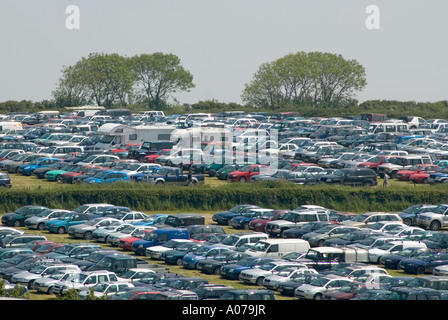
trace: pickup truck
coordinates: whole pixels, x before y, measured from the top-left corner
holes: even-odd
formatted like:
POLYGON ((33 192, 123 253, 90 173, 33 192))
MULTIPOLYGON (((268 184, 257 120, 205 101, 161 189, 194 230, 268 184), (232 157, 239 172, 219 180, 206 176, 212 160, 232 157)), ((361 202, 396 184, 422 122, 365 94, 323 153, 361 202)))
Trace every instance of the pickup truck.
POLYGON ((171 184, 186 185, 196 184, 200 183, 204 183, 204 174, 191 174, 191 179, 189 179, 190 174, 184 173, 181 168, 167 167, 162 167, 162 168, 153 173, 145 174, 142 178, 142 182, 148 182, 159 185, 171 184))
POLYGON ((420 213, 416 219, 416 224, 420 227, 434 231, 438 231, 439 229, 448 227, 448 204, 439 204, 437 207, 427 212, 420 213))

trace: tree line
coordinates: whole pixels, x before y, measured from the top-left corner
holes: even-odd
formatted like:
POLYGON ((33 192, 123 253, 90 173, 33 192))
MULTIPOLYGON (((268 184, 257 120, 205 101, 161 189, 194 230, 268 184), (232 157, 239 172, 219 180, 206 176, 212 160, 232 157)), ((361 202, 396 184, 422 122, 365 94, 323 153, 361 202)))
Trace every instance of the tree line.
POLYGON ((254 73, 252 79, 242 87, 241 98, 242 103, 225 103, 214 100, 199 101, 192 104, 182 104, 175 100, 175 93, 190 91, 195 86, 192 73, 182 66, 180 58, 173 54, 167 54, 159 52, 126 57, 116 54, 92 53, 73 64, 62 68, 60 77, 52 94, 52 99, 39 102, 25 101, 12 101, 0 102, 0 113, 28 111, 33 112, 45 110, 62 110, 66 107, 86 105, 99 105, 108 108, 128 108, 134 111, 149 109, 165 110, 165 114, 193 112, 215 112, 236 110, 250 112, 272 112, 297 111, 304 116, 345 116, 371 112, 384 113, 391 117, 407 115, 416 115, 426 118, 448 118, 447 101, 430 102, 371 100, 360 103, 355 99, 355 94, 364 89, 367 84, 364 67, 355 60, 347 60, 338 54, 319 52, 299 52, 288 54, 274 61, 262 63, 254 73))

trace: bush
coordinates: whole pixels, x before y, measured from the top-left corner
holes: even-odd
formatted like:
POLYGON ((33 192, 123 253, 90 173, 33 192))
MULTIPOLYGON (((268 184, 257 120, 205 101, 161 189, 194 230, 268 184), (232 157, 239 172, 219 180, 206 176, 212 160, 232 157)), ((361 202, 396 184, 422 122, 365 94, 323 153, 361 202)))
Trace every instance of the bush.
POLYGON ((444 185, 433 186, 429 185, 409 185, 391 186, 387 188, 377 187, 358 187, 319 185, 315 186, 306 186, 287 183, 259 182, 255 188, 253 183, 233 183, 217 187, 202 185, 188 187, 180 186, 156 186, 146 183, 103 185, 76 185, 65 188, 24 190, 19 193, 11 189, 0 190, 0 207, 3 212, 9 212, 25 205, 42 205, 53 208, 73 209, 82 204, 91 203, 110 203, 115 205, 126 206, 140 211, 173 210, 224 210, 239 204, 255 204, 262 207, 278 209, 293 209, 304 204, 314 204, 341 211, 361 212, 368 211, 394 211, 401 210, 414 204, 423 203, 433 204, 448 202, 448 186, 444 185))

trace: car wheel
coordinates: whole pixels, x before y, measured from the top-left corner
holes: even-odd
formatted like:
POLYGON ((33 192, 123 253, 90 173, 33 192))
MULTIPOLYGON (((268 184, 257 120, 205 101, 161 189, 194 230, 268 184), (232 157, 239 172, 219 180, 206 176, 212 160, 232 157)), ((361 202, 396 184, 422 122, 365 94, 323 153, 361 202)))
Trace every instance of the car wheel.
POLYGON ((17 221, 14 221, 13 226, 14 227, 16 228, 21 226, 21 224, 19 220, 15 220, 17 221))
POLYGON ((44 223, 40 223, 37 225, 37 229, 40 230, 44 230, 44 223))
POLYGON ((436 221, 432 221, 430 224, 429 229, 430 227, 430 230, 434 231, 438 231, 440 228, 441 227, 440 222, 436 221))
POLYGON ((245 224, 244 222, 243 229, 248 230, 249 230, 249 222, 246 222, 245 224))
POLYGON ((240 177, 239 180, 239 182, 243 182, 242 183, 246 182, 246 178, 244 177, 240 177))
POLYGON ((64 183, 64 180, 62 175, 58 175, 56 179, 57 182, 60 183, 64 183))
POLYGON ((313 300, 322 300, 322 294, 318 293, 314 295, 313 300))
POLYGON ((178 258, 176 261, 176 265, 181 266, 182 266, 182 258, 178 258))
POLYGON ((221 267, 219 266, 217 268, 216 266, 213 270, 213 272, 215 275, 219 275, 220 273, 221 267))
POLYGON ((227 225, 231 226, 230 225, 230 221, 232 220, 232 218, 228 218, 227 221, 227 225))
POLYGON ((32 281, 29 281, 27 287, 29 290, 33 290, 34 288, 34 280, 30 280, 32 281))
POLYGON ((423 184, 428 184, 428 178, 424 178, 422 181, 423 184))
POLYGON ((416 273, 419 274, 424 274, 425 270, 424 267, 421 266, 417 268, 416 273))
POLYGON ((57 229, 57 233, 60 234, 64 234, 65 232, 65 228, 64 227, 60 227, 57 229))
POLYGON ((317 244, 318 247, 320 247, 324 245, 325 240, 323 239, 321 240, 319 240, 317 244))
POLYGON ((409 226, 413 225, 412 224, 412 220, 408 218, 407 218, 403 220, 403 223, 409 226))
POLYGON ((396 179, 397 177, 397 171, 393 171, 390 173, 390 177, 393 179, 396 179))
POLYGON ((84 238, 86 240, 91 240, 92 238, 92 232, 88 231, 86 233, 85 231, 84 238))
POLYGON ((256 284, 257 286, 261 286, 263 285, 264 277, 260 277, 256 279, 256 284))

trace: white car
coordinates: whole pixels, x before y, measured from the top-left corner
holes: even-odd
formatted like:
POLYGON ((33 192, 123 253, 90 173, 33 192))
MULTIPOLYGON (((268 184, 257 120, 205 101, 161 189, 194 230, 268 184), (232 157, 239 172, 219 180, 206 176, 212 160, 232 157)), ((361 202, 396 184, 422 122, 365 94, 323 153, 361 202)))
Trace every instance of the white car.
POLYGON ((280 260, 281 261, 275 261, 269 262, 264 264, 258 268, 255 268, 244 270, 239 274, 239 280, 245 283, 254 284, 259 285, 257 286, 262 286, 264 281, 265 277, 272 275, 286 268, 301 268, 308 269, 304 264, 293 262, 284 261, 280 260))
POLYGON ((286 268, 281 271, 275 274, 265 277, 263 281, 263 286, 264 286, 268 289, 275 290, 277 287, 278 283, 283 282, 290 281, 296 278, 300 275, 307 274, 318 274, 318 272, 314 269, 308 268, 310 269, 302 268, 286 268))
POLYGON ((37 279, 34 282, 33 288, 38 292, 41 293, 52 294, 53 286, 56 282, 61 281, 65 281, 72 277, 76 274, 81 272, 80 270, 78 271, 71 270, 64 273, 57 273, 37 279))
POLYGON ((313 280, 308 284, 304 284, 298 287, 294 291, 294 296, 300 299, 315 300, 321 300, 324 293, 340 289, 342 287, 350 284, 354 281, 346 277, 335 276, 333 275, 327 275, 329 276, 319 277, 313 280))
POLYGON ((12 283, 19 284, 26 286, 30 289, 33 285, 34 281, 40 278, 50 275, 54 273, 59 273, 67 271, 81 271, 77 265, 65 264, 56 264, 54 265, 38 265, 32 268, 28 271, 17 272, 12 276, 11 281, 12 283))
POLYGON ((94 298, 101 298, 105 297, 129 290, 131 288, 136 287, 132 283, 128 282, 112 281, 110 282, 105 282, 99 283, 95 285, 87 290, 80 291, 78 295, 81 300, 86 300, 88 296, 93 295, 94 298))
POLYGON ((149 247, 145 249, 145 255, 150 257, 152 259, 159 259, 162 253, 166 251, 175 249, 175 248, 181 244, 188 242, 193 242, 192 240, 186 239, 171 239, 166 242, 162 245, 149 247))
POLYGON ((382 256, 388 254, 392 253, 396 253, 404 249, 411 248, 427 248, 426 244, 422 242, 416 241, 393 241, 386 243, 381 246, 374 248, 368 249, 369 262, 374 263, 379 263, 382 256))

